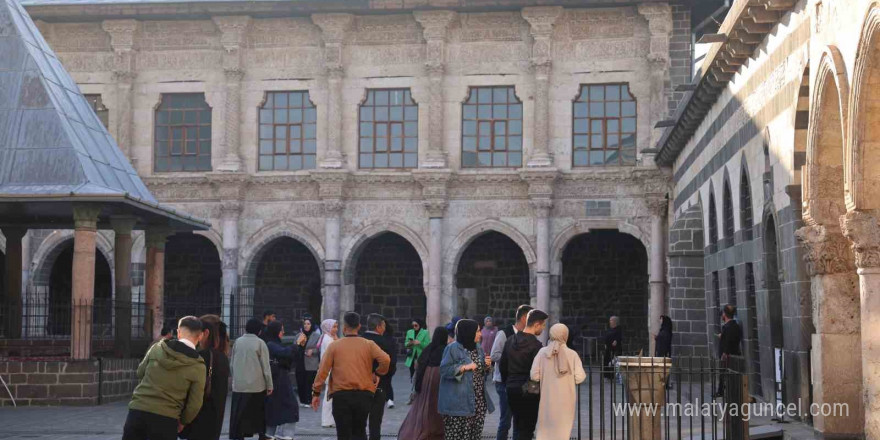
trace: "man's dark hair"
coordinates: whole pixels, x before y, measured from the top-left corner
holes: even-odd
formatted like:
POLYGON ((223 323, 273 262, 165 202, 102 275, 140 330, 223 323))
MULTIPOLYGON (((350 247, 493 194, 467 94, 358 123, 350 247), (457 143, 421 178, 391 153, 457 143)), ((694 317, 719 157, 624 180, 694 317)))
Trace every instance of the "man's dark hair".
POLYGON ((360 324, 360 316, 357 312, 345 312, 343 319, 344 327, 348 329, 353 330, 358 328, 360 324))
POLYGON ((165 326, 161 328, 160 334, 163 338, 164 337, 168 335, 168 334, 172 332, 172 330, 169 326, 165 326))
POLYGON ((203 325, 201 321, 197 317, 193 316, 185 316, 179 320, 178 327, 180 328, 184 328, 191 332, 195 333, 203 331, 203 325))
POLYGON ((518 307, 516 311, 516 315, 515 316, 516 322, 520 321, 522 317, 528 315, 529 312, 533 310, 533 308, 529 305, 523 304, 518 307))
POLYGON ((381 323, 386 321, 385 317, 380 314, 373 313, 368 316, 367 321, 367 329, 374 332, 381 323))
POLYGON ((263 319, 264 319, 272 315, 275 315, 275 312, 271 310, 265 310, 263 314, 263 319))
POLYGON ((256 318, 250 318, 246 324, 245 329, 248 334, 252 334, 259 335, 262 330, 263 326, 263 322, 256 318))
POLYGON ((531 311, 528 315, 527 326, 530 327, 534 325, 545 321, 549 318, 548 314, 540 310, 535 309, 531 311))
POLYGON ((726 304, 723 309, 723 313, 730 319, 733 319, 737 312, 737 309, 735 305, 731 304, 726 304))

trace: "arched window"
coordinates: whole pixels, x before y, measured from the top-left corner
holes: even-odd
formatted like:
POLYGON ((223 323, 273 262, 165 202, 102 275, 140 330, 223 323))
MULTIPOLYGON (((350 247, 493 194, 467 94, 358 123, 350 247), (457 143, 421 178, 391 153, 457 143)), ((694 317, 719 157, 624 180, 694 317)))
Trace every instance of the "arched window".
POLYGON ((710 187, 709 202, 709 250, 711 254, 717 251, 718 241, 718 229, 716 205, 714 196, 714 192, 710 187))
POLYGON ((743 233, 743 240, 747 241, 752 239, 753 213, 750 184, 747 170, 743 167, 741 174, 740 187, 740 203, 741 225, 743 233))
POLYGON ((734 242, 734 220, 732 202, 732 196, 729 183, 725 178, 723 186, 723 219, 722 217, 724 231, 723 232, 723 247, 726 248, 732 246, 734 242))

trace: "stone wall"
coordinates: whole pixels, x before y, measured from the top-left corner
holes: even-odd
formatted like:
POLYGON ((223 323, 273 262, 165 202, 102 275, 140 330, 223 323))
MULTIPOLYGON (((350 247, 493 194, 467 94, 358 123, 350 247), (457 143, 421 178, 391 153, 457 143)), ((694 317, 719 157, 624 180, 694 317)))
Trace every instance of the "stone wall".
POLYGON ((369 241, 359 255, 356 268, 355 281, 355 289, 356 295, 355 310, 362 315, 364 324, 369 313, 381 313, 393 327, 400 349, 403 345, 402 337, 411 326, 411 319, 422 318, 426 315, 426 301, 422 265, 419 255, 409 242, 399 235, 392 233, 385 233, 369 241))
POLYGON ((702 224, 702 214, 699 206, 695 206, 678 217, 670 227, 669 238, 669 306, 669 312, 673 322, 673 356, 699 356, 708 354, 707 333, 707 320, 703 253, 704 245, 704 232, 702 224))
POLYGON ((601 337, 607 329, 609 316, 619 316, 624 335, 623 353, 636 353, 640 350, 647 352, 649 334, 647 325, 649 289, 647 267, 647 255, 643 245, 631 236, 614 231, 596 231, 577 236, 568 244, 563 255, 560 289, 562 302, 562 313, 558 320, 567 325, 577 334, 584 336, 601 337))
MULTIPOLYGON (((140 359, 106 359, 82 361, 52 360, 0 360, 0 374, 6 383, 18 406, 45 405, 63 405, 86 406, 128 399, 138 382, 136 371, 140 359)), ((12 406, 12 401, 3 389, 0 393, 0 406, 12 406)))
MULTIPOLYGON (((492 316, 507 323, 513 322, 516 309, 520 304, 530 304, 529 287, 529 268, 521 250, 514 241, 497 232, 489 232, 473 240, 463 254, 459 263, 456 284, 457 289, 476 289, 476 317, 492 316)), ((463 298, 459 298, 459 309, 457 313, 461 315, 468 309, 473 310, 473 307, 464 307, 463 298)))

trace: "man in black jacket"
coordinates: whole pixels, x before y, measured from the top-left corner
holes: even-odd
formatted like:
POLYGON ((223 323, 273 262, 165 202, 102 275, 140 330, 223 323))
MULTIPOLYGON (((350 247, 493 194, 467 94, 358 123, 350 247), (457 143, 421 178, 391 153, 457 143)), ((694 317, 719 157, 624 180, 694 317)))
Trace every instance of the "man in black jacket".
POLYGON ((603 356, 604 374, 605 379, 614 379, 614 369, 612 363, 614 359, 622 354, 622 329, 619 324, 619 319, 616 315, 609 318, 609 329, 604 336, 604 352, 603 356))
POLYGON ((527 393, 522 387, 529 382, 532 363, 543 345, 537 338, 544 330, 548 316, 545 312, 538 310, 532 310, 528 315, 526 327, 506 341, 500 367, 502 378, 507 387, 508 401, 517 433, 516 440, 529 440, 533 438, 537 422, 540 398, 538 394, 527 393))
MULTIPOLYGON (((364 338, 374 342, 386 353, 391 357, 391 363, 388 371, 386 374, 379 377, 379 383, 373 401, 369 416, 369 440, 379 440, 381 436, 381 426, 387 398, 387 393, 391 385, 391 379, 396 370, 397 360, 397 355, 389 339, 384 336, 386 328, 386 319, 381 314, 372 314, 368 316, 367 325, 368 330, 364 333, 364 338)), ((374 368, 378 367, 378 363, 374 361, 374 368)))
MULTIPOLYGON (((727 304, 724 308, 721 318, 723 322, 721 332, 718 336, 720 338, 719 349, 719 356, 723 367, 727 366, 730 356, 741 356, 742 329, 734 318, 736 316, 737 310, 733 304, 727 304)), ((724 375, 722 374, 718 382, 718 388, 715 397, 722 397, 724 392, 724 375)))

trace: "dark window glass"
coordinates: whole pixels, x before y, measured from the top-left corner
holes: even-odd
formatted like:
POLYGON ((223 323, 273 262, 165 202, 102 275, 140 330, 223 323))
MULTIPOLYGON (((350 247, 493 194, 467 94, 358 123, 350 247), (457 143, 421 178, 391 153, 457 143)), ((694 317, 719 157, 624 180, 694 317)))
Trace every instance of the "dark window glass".
POLYGON ((724 231, 724 235, 723 239, 725 248, 733 245, 734 225, 734 220, 732 202, 732 196, 729 184, 725 179, 723 190, 723 217, 722 219, 724 231))
POLYGON ((710 192, 709 199, 709 243, 710 253, 714 253, 717 249, 718 239, 718 230, 716 206, 715 202, 714 193, 710 192))
POLYGON ((518 168, 522 166, 522 117, 523 109, 521 101, 517 98, 513 86, 491 86, 487 87, 471 87, 467 99, 462 108, 462 168, 502 168, 513 167, 518 168))
POLYGON ((190 94, 162 94, 162 101, 155 114, 155 138, 154 171, 159 172, 192 171, 211 171, 211 109, 207 104, 203 93, 192 93, 190 94))
POLYGON ((102 99, 100 94, 86 94, 84 96, 94 111, 105 128, 109 128, 109 111, 107 107, 103 104, 102 99))
POLYGON ((310 100, 308 91, 284 91, 282 92, 268 92, 264 103, 259 112, 258 169, 262 171, 315 169, 316 165, 316 108, 310 100))
MULTIPOLYGON (((711 281, 712 293, 714 302, 714 306, 716 310, 715 316, 712 318, 712 322, 717 326, 719 326, 720 331, 721 320, 720 315, 723 310, 723 305, 721 304, 720 289, 720 284, 718 272, 711 272, 711 281)), ((716 339, 716 345, 718 342, 716 339)))
POLYGON ((747 241, 753 239, 752 231, 753 215, 750 186, 749 181, 748 174, 744 168, 741 173, 740 190, 741 225, 743 232, 743 239, 747 241))
POLYGON ((418 106, 413 99, 409 89, 369 89, 365 100, 361 105, 359 111, 359 168, 367 169, 386 168, 418 168, 418 106))
POLYGON ((728 303, 733 304, 735 307, 737 304, 737 290, 735 270, 732 266, 727 269, 728 299, 728 303))
POLYGON ((614 165, 635 165, 636 155, 636 122, 637 114, 635 98, 630 92, 627 84, 590 84, 581 86, 580 93, 573 103, 572 165, 576 167, 614 165))

